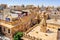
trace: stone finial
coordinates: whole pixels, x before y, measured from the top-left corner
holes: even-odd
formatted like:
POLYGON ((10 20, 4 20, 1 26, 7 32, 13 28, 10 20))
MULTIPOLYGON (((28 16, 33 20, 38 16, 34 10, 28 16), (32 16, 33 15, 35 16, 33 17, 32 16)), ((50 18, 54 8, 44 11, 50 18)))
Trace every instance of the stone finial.
POLYGON ((55 18, 54 18, 56 22, 57 20, 57 15, 56 17, 57 13, 55 13, 55 18))

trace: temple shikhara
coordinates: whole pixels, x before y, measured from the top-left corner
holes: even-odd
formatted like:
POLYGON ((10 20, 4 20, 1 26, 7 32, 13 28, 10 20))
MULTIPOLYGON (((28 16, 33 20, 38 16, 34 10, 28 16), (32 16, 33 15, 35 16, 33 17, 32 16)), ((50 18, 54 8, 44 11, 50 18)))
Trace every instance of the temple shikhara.
POLYGON ((7 7, 9 6, 6 4, 0 4, 0 40, 4 40, 2 39, 7 40, 15 40, 16 37, 16 40, 19 39, 17 40, 60 40, 60 7, 49 6, 47 7, 43 6, 39 7, 41 6, 28 5, 24 6, 25 5, 18 6, 16 5, 7 7), (22 34, 23 33, 23 37, 22 35, 21 39, 20 38, 21 34, 20 36, 19 33, 22 34), (21 31, 22 33, 20 33, 21 31), (16 34, 17 34, 17 35, 16 36, 16 34))

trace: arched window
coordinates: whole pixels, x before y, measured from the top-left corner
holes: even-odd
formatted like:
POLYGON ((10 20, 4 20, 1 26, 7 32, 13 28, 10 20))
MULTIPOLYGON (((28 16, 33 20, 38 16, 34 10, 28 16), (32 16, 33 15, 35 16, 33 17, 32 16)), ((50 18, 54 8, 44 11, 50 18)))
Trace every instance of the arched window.
POLYGON ((10 33, 10 29, 8 29, 8 33, 10 33))

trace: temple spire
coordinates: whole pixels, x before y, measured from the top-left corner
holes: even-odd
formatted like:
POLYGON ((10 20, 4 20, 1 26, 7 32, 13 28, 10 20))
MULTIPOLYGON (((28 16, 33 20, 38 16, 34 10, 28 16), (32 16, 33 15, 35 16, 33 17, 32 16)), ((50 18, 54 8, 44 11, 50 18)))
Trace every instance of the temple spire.
POLYGON ((47 23, 46 22, 46 16, 48 15, 44 15, 47 13, 46 12, 42 12, 42 19, 40 23, 40 28, 41 32, 46 32, 47 23))

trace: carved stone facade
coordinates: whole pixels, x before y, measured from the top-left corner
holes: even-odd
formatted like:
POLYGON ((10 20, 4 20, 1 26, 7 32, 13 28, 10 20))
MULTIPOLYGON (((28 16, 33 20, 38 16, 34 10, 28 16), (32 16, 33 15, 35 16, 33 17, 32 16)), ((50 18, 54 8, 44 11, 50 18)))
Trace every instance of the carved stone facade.
POLYGON ((46 19, 46 15, 45 14, 47 13, 43 12, 42 13, 42 19, 40 23, 40 28, 41 26, 40 30, 43 32, 46 32, 47 28, 46 30, 47 26, 46 19))

